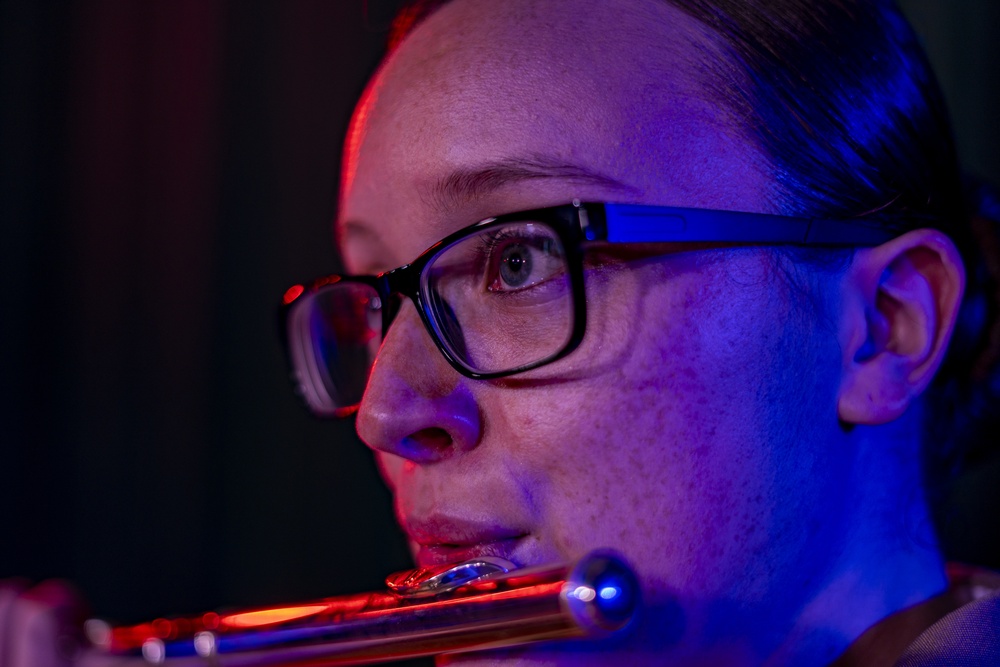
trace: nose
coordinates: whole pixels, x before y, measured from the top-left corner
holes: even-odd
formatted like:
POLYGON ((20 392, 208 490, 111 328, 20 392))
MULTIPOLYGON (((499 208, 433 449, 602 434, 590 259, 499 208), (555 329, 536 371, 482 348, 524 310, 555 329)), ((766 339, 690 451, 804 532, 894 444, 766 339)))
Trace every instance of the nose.
POLYGON ((468 380, 451 367, 434 344, 422 323, 415 306, 405 299, 380 348, 358 411, 356 426, 360 438, 371 448, 400 456, 418 463, 432 463, 474 448, 481 438, 481 421, 479 409, 468 380))

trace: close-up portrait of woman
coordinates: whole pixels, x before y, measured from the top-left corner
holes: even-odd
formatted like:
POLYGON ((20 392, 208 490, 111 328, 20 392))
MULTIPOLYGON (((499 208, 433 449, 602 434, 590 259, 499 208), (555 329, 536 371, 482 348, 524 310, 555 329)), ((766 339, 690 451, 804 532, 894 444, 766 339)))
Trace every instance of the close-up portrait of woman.
POLYGON ((460 0, 147 4, 113 0, 69 8, 12 2, 3 9, 4 194, 10 275, 3 335, 6 552, 0 559, 0 666, 93 667, 364 664, 898 667, 1000 664, 1000 396, 1000 124, 1000 57, 991 46, 1000 13, 988 0, 955 3, 873 0, 460 0))

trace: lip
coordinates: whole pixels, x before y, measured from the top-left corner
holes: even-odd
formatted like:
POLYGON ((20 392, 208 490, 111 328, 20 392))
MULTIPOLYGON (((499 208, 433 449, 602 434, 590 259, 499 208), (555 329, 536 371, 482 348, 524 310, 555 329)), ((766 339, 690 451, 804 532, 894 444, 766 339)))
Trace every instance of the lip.
POLYGON ((521 565, 514 554, 523 536, 464 545, 446 543, 418 544, 414 554, 417 565, 421 567, 459 563, 472 559, 487 556, 500 558, 513 562, 517 565, 521 565))
POLYGON ((516 553, 524 538, 528 535, 527 531, 506 526, 499 522, 483 518, 473 519, 453 517, 441 514, 435 514, 422 519, 408 518, 404 523, 405 530, 414 546, 414 556, 418 566, 423 567, 461 562, 469 559, 487 556, 502 558, 521 566, 516 553))

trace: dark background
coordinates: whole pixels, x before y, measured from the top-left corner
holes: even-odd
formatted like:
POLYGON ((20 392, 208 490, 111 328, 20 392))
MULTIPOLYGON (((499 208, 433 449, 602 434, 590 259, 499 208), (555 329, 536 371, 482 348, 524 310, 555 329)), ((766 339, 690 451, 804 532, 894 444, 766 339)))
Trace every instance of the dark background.
MULTIPOLYGON (((79 2, 0 1, 0 428, 0 576, 67 577, 81 588, 98 614, 123 621, 224 606, 290 601, 380 587, 384 574, 408 565, 403 543, 391 522, 390 500, 351 424, 321 423, 308 418, 291 393, 276 332, 276 306, 286 286, 338 268, 331 240, 341 141, 353 102, 378 60, 395 2, 351 0, 98 0, 79 2)), ((909 0, 904 4, 926 41, 950 100, 967 169, 1000 184, 1000 4, 992 0, 909 0)), ((950 556, 1000 567, 997 522, 1000 499, 1000 466, 995 458, 966 476, 952 500, 945 536, 950 556)))

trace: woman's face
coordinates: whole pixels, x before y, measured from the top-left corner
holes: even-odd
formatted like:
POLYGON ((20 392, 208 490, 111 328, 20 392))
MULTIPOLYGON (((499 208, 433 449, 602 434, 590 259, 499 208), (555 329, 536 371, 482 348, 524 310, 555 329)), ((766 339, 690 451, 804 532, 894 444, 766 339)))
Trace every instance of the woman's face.
MULTIPOLYGON (((651 610, 633 648, 698 652, 700 644, 727 645, 726 638, 803 605, 824 566, 823 548, 837 542, 844 528, 835 509, 845 494, 839 463, 831 454, 836 436, 837 349, 831 333, 820 322, 817 301, 792 285, 766 249, 720 248, 653 254, 611 250, 593 255, 587 275, 587 331, 581 346, 567 358, 506 380, 476 381, 458 375, 436 349, 411 303, 405 303, 384 341, 358 414, 357 432, 375 452, 418 563, 430 565, 490 553, 524 565, 573 559, 594 548, 613 547, 638 570, 651 610), (669 631, 652 629, 669 620, 669 631)), ((767 162, 706 95, 696 64, 717 51, 692 21, 658 0, 608 2, 455 0, 418 27, 380 70, 359 106, 348 140, 338 233, 348 268, 353 273, 376 273, 407 263, 444 235, 492 215, 582 200, 769 211, 767 162)))

